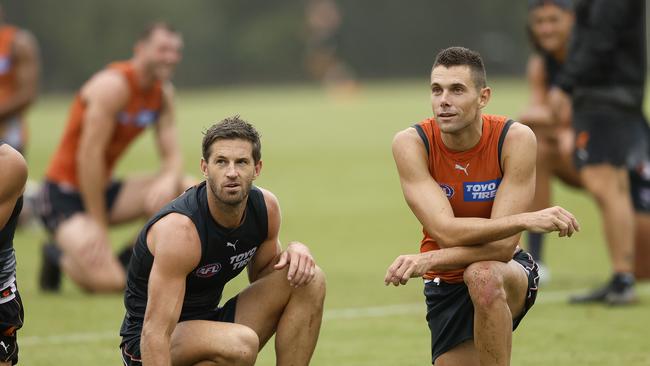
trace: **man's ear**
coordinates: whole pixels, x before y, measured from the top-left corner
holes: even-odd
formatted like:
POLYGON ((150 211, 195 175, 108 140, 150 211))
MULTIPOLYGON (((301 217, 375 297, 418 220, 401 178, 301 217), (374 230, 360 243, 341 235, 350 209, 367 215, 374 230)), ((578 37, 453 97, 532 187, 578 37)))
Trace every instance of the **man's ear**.
POLYGON ((485 87, 481 89, 479 93, 479 108, 481 109, 485 107, 488 103, 490 99, 491 95, 491 88, 489 87, 485 87))
POLYGON ((207 178, 208 176, 208 162, 202 157, 200 161, 200 168, 204 177, 207 178))
POLYGON ((255 164, 255 172, 254 179, 258 177, 260 175, 262 168, 262 159, 255 164))

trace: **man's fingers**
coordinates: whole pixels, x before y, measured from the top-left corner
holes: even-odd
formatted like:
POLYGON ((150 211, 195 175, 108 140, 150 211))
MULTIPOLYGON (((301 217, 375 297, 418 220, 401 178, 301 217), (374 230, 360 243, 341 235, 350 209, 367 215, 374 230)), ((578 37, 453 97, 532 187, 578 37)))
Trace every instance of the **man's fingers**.
POLYGON ((396 258, 394 262, 389 267, 386 273, 384 283, 385 281, 385 285, 389 285, 392 281, 393 274, 394 274, 396 269, 399 268, 400 265, 403 259, 401 256, 396 258))
POLYGON ((298 266, 295 275, 294 274, 293 285, 296 287, 300 287, 303 283, 305 279, 306 275, 306 270, 307 266, 308 258, 307 258, 303 256, 297 255, 295 260, 298 260, 298 266))
POLYGON ((404 285, 407 283, 411 276, 414 270, 414 266, 409 266, 404 273, 401 278, 400 282, 403 286, 404 285))
POLYGON ((561 219, 556 216, 553 216, 552 221, 556 229, 559 233, 559 236, 562 237, 566 235, 566 233, 567 225, 561 219))
POLYGON ((287 254, 286 252, 282 252, 279 259, 277 264, 274 265, 274 269, 278 270, 283 268, 286 266, 287 262, 287 254))
POLYGON ((288 255, 289 267, 287 277, 288 281, 293 284, 293 280, 297 271, 299 263, 296 262, 298 262, 298 258, 296 258, 296 255, 289 253, 288 255))

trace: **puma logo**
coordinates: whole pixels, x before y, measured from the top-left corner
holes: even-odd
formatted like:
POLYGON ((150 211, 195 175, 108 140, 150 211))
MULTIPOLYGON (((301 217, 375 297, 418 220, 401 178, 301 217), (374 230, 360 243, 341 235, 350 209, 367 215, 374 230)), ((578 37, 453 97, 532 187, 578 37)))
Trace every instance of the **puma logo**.
POLYGON ((467 170, 469 166, 469 163, 467 163, 467 165, 463 167, 463 166, 457 163, 456 163, 454 168, 458 170, 460 170, 464 172, 467 176, 469 175, 467 170))
POLYGON ((9 346, 7 345, 2 341, 1 340, 0 345, 3 347, 5 351, 5 353, 8 353, 8 350, 9 346))
POLYGON ((227 242, 226 245, 228 247, 232 247, 235 252, 237 250, 236 245, 238 242, 238 240, 236 240, 235 243, 227 242))

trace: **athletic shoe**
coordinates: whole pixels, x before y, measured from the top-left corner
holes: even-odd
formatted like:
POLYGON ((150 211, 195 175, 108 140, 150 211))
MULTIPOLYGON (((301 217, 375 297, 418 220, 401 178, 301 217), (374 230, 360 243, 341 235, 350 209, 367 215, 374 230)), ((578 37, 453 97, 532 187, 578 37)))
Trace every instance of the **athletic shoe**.
POLYGON ((625 273, 618 273, 613 275, 612 279, 606 284, 586 294, 570 296, 569 302, 573 304, 602 303, 610 305, 627 305, 635 303, 637 299, 636 293, 634 287, 634 278, 631 274, 625 273))
POLYGON ((59 264, 59 260, 61 255, 61 251, 54 243, 48 242, 42 246, 41 255, 41 267, 39 277, 39 287, 42 291, 53 292, 57 292, 60 290, 61 280, 61 272, 59 264))

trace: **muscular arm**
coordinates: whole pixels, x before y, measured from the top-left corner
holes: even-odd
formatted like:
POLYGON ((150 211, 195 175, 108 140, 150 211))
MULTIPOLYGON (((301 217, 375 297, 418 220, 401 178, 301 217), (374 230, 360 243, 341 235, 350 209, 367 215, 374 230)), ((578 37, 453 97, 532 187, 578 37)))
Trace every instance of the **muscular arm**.
POLYGON ((162 161, 162 168, 160 174, 150 189, 146 201, 146 208, 148 212, 155 212, 170 201, 180 193, 182 177, 182 162, 181 153, 178 144, 178 136, 175 122, 173 86, 168 82, 163 88, 163 104, 161 114, 155 126, 157 147, 162 161))
POLYGON ((141 357, 144 365, 171 365, 170 344, 171 335, 178 321, 182 307, 185 292, 186 276, 199 264, 201 253, 200 240, 195 227, 189 218, 180 214, 172 213, 162 219, 152 226, 147 237, 147 244, 154 257, 154 260, 148 283, 148 297, 141 339, 141 357))
POLYGON ((530 98, 529 104, 527 108, 520 117, 521 122, 527 125, 535 127, 538 126, 550 126, 554 124, 553 114, 548 103, 547 95, 549 90, 546 73, 544 65, 544 61, 541 55, 535 54, 529 58, 527 69, 527 79, 529 88, 530 98))
POLYGON ((5 121, 25 108, 35 100, 37 94, 40 70, 38 45, 34 37, 29 32, 21 30, 17 32, 13 46, 13 61, 16 66, 15 82, 16 88, 15 93, 0 106, 0 123, 5 121))
POLYGON ((94 219, 105 228, 108 224, 107 211, 104 193, 107 180, 107 168, 105 158, 109 143, 115 127, 115 119, 120 110, 125 106, 129 96, 128 86, 125 79, 115 71, 106 70, 101 72, 90 80, 81 91, 81 97, 86 105, 86 109, 76 158, 80 192, 87 212, 94 219))
POLYGON ((163 172, 177 178, 179 181, 182 174, 182 159, 180 149, 178 143, 178 135, 176 125, 174 102, 174 89, 172 83, 167 83, 163 88, 163 106, 159 120, 156 126, 157 145, 162 161, 163 172))
POLYGON ((27 165, 22 155, 12 148, 7 145, 2 145, 0 148, 0 166, 2 167, 3 177, 0 183, 0 230, 2 230, 11 216, 17 200, 22 195, 27 177, 27 165))
POLYGON ((268 235, 266 240, 261 245, 249 264, 247 269, 249 280, 251 283, 268 274, 273 271, 273 266, 277 261, 282 249, 279 239, 279 233, 281 222, 281 214, 278 200, 272 193, 266 190, 262 190, 264 194, 264 198, 267 209, 268 223, 268 235))
POLYGON ((248 270, 249 280, 251 283, 269 274, 275 270, 281 270, 288 265, 287 278, 290 285, 294 287, 299 287, 307 284, 314 278, 316 264, 307 246, 299 242, 291 242, 283 252, 279 240, 279 232, 281 221, 281 217, 279 205, 276 197, 270 191, 262 190, 267 208, 268 222, 268 236, 266 241, 261 245, 248 266, 248 270))
POLYGON ((519 215, 510 216, 493 219, 477 218, 456 218, 447 198, 429 173, 426 151, 422 142, 414 129, 410 128, 397 134, 393 143, 393 153, 397 166, 403 192, 407 203, 426 231, 442 248, 469 245, 473 245, 506 238, 526 229, 524 218, 519 215))

